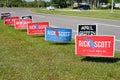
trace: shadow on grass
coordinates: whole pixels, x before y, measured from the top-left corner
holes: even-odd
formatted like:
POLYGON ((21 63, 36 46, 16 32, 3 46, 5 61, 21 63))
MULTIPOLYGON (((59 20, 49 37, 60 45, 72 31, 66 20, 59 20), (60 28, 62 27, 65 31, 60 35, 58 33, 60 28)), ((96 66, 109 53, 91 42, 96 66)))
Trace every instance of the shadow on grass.
POLYGON ((119 61, 120 59, 120 58, 113 58, 101 57, 86 57, 81 60, 83 61, 88 61, 95 62, 108 63, 114 63, 119 61))
POLYGON ((75 43, 74 42, 64 43, 54 42, 50 42, 50 45, 75 45, 75 43))
POLYGON ((14 26, 12 25, 4 25, 8 27, 14 28, 14 26))
POLYGON ((44 36, 46 35, 28 35, 31 36, 34 38, 46 37, 44 36))
POLYGON ((22 32, 27 32, 27 29, 17 29, 22 32))

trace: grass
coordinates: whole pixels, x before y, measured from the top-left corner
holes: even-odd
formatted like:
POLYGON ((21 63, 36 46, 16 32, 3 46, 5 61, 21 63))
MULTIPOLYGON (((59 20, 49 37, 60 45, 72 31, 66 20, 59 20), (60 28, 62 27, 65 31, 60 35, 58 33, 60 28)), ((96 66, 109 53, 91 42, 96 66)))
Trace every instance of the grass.
POLYGON ((75 42, 74 38, 69 44, 64 44, 48 42, 44 40, 44 35, 31 35, 33 36, 27 35, 26 30, 15 30, 13 26, 7 26, 2 23, 4 22, 0 20, 0 80, 119 80, 120 78, 120 56, 120 52, 115 51, 115 57, 113 58, 86 57, 78 56, 75 55, 75 42))
POLYGON ((58 9, 52 10, 40 9, 36 8, 31 10, 39 13, 51 14, 60 15, 74 16, 85 17, 99 18, 110 19, 116 20, 120 20, 120 10, 117 10, 117 9, 113 11, 113 12, 112 14, 110 9, 100 10, 88 10, 82 11, 84 10, 79 11, 81 10, 75 11, 76 10, 72 11, 71 10, 73 9, 58 9))

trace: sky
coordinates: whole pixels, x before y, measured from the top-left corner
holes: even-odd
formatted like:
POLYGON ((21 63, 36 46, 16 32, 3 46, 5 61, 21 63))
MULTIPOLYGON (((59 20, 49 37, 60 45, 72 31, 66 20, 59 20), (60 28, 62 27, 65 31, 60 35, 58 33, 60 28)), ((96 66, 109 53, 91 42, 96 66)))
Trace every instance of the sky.
MULTIPOLYGON (((28 1, 35 1, 33 0, 25 0, 28 1)), ((46 1, 51 1, 49 0, 43 0, 46 1)))

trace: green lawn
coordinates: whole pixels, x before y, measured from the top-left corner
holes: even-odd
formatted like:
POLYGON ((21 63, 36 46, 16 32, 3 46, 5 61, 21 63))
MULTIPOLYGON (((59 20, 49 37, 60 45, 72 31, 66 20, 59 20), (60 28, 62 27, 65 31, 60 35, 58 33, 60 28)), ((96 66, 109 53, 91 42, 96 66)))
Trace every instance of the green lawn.
POLYGON ((120 52, 115 51, 115 56, 114 58, 110 58, 88 57, 76 56, 75 53, 75 43, 74 39, 68 44, 64 44, 48 42, 44 40, 44 36, 42 35, 27 35, 26 30, 15 30, 13 26, 6 26, 2 23, 4 22, 0 20, 0 80, 119 80, 120 78, 120 52))
POLYGON ((112 14, 110 9, 96 10, 88 10, 82 11, 84 10, 79 11, 81 10, 75 11, 76 10, 72 11, 71 10, 73 9, 62 9, 48 10, 44 9, 40 8, 42 9, 36 8, 31 10, 39 13, 51 14, 58 15, 76 16, 83 17, 101 18, 108 19, 120 20, 120 10, 114 10, 112 14))

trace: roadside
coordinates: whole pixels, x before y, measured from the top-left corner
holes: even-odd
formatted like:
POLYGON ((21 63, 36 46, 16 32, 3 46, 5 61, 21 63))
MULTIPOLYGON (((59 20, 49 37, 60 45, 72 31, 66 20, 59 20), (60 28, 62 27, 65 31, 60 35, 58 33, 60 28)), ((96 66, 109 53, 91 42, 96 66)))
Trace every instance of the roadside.
POLYGON ((59 9, 51 10, 47 10, 44 8, 33 8, 32 11, 40 13, 50 14, 59 15, 75 16, 82 17, 98 18, 109 19, 116 20, 120 20, 120 10, 115 9, 117 10, 114 10, 114 11, 112 14, 110 9, 98 10, 81 10, 75 9, 77 10, 71 9, 59 9))

